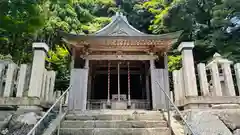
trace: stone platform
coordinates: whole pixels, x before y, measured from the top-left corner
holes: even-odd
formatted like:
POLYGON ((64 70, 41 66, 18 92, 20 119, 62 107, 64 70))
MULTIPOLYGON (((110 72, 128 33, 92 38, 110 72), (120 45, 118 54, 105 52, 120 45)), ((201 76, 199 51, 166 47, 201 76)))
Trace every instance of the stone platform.
POLYGON ((238 96, 214 96, 216 97, 210 96, 185 96, 185 99, 179 101, 175 101, 177 106, 180 107, 184 107, 184 109, 207 109, 212 107, 210 106, 216 105, 223 104, 227 105, 226 104, 232 105, 230 104, 240 104, 240 97, 238 96))
POLYGON ((158 111, 132 110, 101 110, 97 111, 73 112, 66 115, 65 120, 61 124, 60 135, 170 135, 170 130, 167 126, 167 122, 165 121, 162 113, 158 111))

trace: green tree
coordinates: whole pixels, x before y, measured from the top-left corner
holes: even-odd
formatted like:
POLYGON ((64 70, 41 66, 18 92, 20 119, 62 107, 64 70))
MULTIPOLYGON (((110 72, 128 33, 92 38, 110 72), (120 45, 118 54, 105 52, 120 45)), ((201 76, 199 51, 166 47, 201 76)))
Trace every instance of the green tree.
POLYGON ((31 59, 30 58, 29 54, 29 50, 31 50, 31 43, 34 39, 34 34, 44 25, 45 19, 45 14, 43 5, 44 1, 45 0, 20 0, 22 1, 16 0, 1 0, 0 3, 0 53, 5 54, 10 54, 13 58, 14 61, 20 62, 31 59))

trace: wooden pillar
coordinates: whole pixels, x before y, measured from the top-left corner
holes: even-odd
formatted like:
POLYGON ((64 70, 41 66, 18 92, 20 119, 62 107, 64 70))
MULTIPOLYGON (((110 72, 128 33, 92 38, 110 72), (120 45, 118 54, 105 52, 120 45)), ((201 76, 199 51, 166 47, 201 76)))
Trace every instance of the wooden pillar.
POLYGON ((90 100, 91 98, 91 94, 92 80, 92 63, 90 67, 89 68, 88 84, 88 87, 87 92, 88 90, 87 94, 88 92, 87 96, 88 96, 87 100, 90 100))
POLYGON ((150 93, 149 80, 149 70, 147 65, 145 62, 145 77, 146 81, 145 79, 146 83, 145 81, 146 85, 146 95, 147 101, 150 101, 150 93))
POLYGON ((111 72, 110 74, 111 70, 110 67, 111 69, 110 64, 110 62, 108 62, 108 91, 107 95, 108 93, 107 98, 107 104, 109 107, 110 103, 110 78, 111 72))
POLYGON ((118 101, 120 101, 120 62, 118 62, 118 101))
POLYGON ((131 90, 129 89, 131 89, 130 84, 130 72, 129 61, 128 64, 128 106, 131 106, 131 98, 130 94, 131 90))

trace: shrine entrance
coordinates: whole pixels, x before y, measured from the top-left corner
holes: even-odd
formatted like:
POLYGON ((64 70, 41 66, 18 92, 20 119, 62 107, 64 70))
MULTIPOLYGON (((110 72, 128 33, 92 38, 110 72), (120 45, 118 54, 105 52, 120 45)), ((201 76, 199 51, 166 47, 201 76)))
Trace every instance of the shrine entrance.
POLYGON ((90 76, 88 86, 88 108, 93 109, 99 109, 104 108, 103 104, 107 108, 111 108, 107 105, 115 101, 119 101, 118 98, 122 101, 126 102, 130 106, 126 106, 129 108, 146 109, 151 109, 150 98, 150 88, 149 83, 145 83, 148 81, 146 72, 150 64, 146 61, 119 61, 90 61, 90 76), (130 104, 134 104, 131 107, 130 104))
POLYGON ((158 35, 145 34, 131 26, 126 17, 121 12, 117 12, 110 23, 97 32, 79 35, 61 32, 63 39, 66 43, 69 50, 72 56, 71 73, 70 83, 72 86, 69 92, 68 108, 70 111, 92 109, 154 109, 154 110, 167 108, 166 106, 163 90, 167 93, 169 93, 167 58, 167 52, 178 38, 182 32, 176 32, 158 35), (158 63, 164 66, 158 66, 158 63))

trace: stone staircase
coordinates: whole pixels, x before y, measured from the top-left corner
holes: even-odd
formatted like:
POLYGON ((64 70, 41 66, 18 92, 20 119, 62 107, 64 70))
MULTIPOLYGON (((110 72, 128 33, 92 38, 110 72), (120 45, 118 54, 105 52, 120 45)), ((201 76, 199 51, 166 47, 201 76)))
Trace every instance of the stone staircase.
POLYGON ((158 111, 146 111, 136 110, 138 111, 132 110, 101 110, 96 111, 92 111, 80 112, 71 113, 67 114, 64 120, 62 121, 60 131, 60 135, 170 135, 170 130, 167 126, 167 122, 165 121, 162 113, 158 111))

